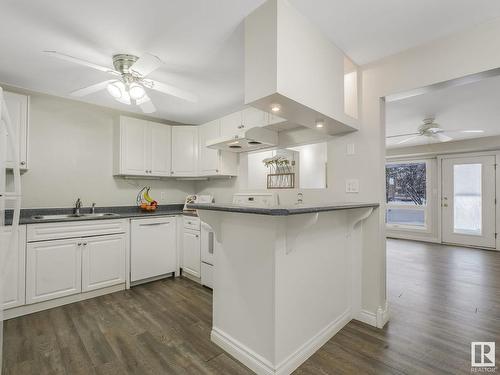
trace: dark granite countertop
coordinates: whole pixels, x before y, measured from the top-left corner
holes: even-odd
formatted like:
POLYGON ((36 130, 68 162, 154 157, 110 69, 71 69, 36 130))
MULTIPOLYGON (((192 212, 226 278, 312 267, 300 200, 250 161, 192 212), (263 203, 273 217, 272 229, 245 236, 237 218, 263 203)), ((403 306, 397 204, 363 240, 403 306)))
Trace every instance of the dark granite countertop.
MULTIPOLYGON (((54 222, 59 222, 91 220, 106 220, 113 219, 136 218, 177 215, 182 215, 197 216, 196 212, 183 212, 183 204, 170 204, 168 205, 159 205, 156 211, 152 212, 144 211, 135 206, 96 207, 95 213, 111 213, 116 214, 111 216, 85 216, 65 218, 43 219, 42 220, 32 218, 35 216, 58 215, 67 215, 73 213, 73 208, 51 208, 29 209, 22 209, 21 212, 20 224, 32 224, 54 222)), ((6 211, 5 219, 6 225, 10 225, 12 221, 12 211, 6 211)), ((86 214, 90 213, 90 208, 86 207, 81 209, 81 214, 86 214)))
POLYGON ((277 216, 286 216, 300 214, 322 212, 371 207, 378 207, 379 203, 362 203, 347 202, 343 203, 335 203, 315 204, 311 205, 303 204, 266 207, 252 207, 229 204, 189 204, 187 208, 192 208, 200 210, 205 210, 229 212, 239 213, 254 214, 277 216))

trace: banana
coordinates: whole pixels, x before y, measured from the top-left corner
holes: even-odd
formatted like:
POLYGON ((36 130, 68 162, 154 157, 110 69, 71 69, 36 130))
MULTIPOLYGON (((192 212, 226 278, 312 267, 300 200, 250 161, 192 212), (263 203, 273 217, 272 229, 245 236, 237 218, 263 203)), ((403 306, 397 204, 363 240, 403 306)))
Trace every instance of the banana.
POLYGON ((153 202, 154 200, 154 199, 150 197, 149 192, 151 188, 149 186, 144 193, 143 196, 145 200, 149 203, 153 202))

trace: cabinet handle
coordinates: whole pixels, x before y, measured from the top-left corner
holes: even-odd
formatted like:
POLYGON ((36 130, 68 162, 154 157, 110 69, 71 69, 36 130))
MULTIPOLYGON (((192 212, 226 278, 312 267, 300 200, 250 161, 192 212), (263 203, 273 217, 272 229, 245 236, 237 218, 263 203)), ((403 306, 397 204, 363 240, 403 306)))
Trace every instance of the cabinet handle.
POLYGON ((161 222, 159 223, 153 223, 143 224, 139 224, 139 226, 150 226, 165 225, 170 224, 170 222, 161 222))

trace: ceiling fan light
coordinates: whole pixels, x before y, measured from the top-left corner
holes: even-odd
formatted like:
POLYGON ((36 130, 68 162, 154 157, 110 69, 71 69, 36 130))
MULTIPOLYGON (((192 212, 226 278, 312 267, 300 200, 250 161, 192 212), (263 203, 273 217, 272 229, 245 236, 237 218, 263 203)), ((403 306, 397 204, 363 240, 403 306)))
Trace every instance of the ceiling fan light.
POLYGON ((124 96, 125 88, 124 84, 123 83, 119 81, 114 81, 116 82, 109 83, 107 86, 107 90, 110 95, 116 99, 122 98, 124 96))
POLYGON ((136 83, 132 83, 129 87, 129 94, 132 100, 139 100, 144 97, 146 93, 143 87, 140 85, 136 83))

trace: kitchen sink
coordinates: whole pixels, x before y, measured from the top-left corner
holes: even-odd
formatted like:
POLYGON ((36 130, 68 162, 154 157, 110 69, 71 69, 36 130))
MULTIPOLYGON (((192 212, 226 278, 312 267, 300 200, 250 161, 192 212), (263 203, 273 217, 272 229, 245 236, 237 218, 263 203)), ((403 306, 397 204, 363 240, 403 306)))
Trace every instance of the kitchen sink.
POLYGON ((93 214, 72 214, 50 215, 38 215, 32 216, 33 221, 34 220, 52 220, 69 219, 73 219, 77 218, 82 219, 89 219, 103 217, 119 217, 119 215, 114 213, 95 213, 93 214))

